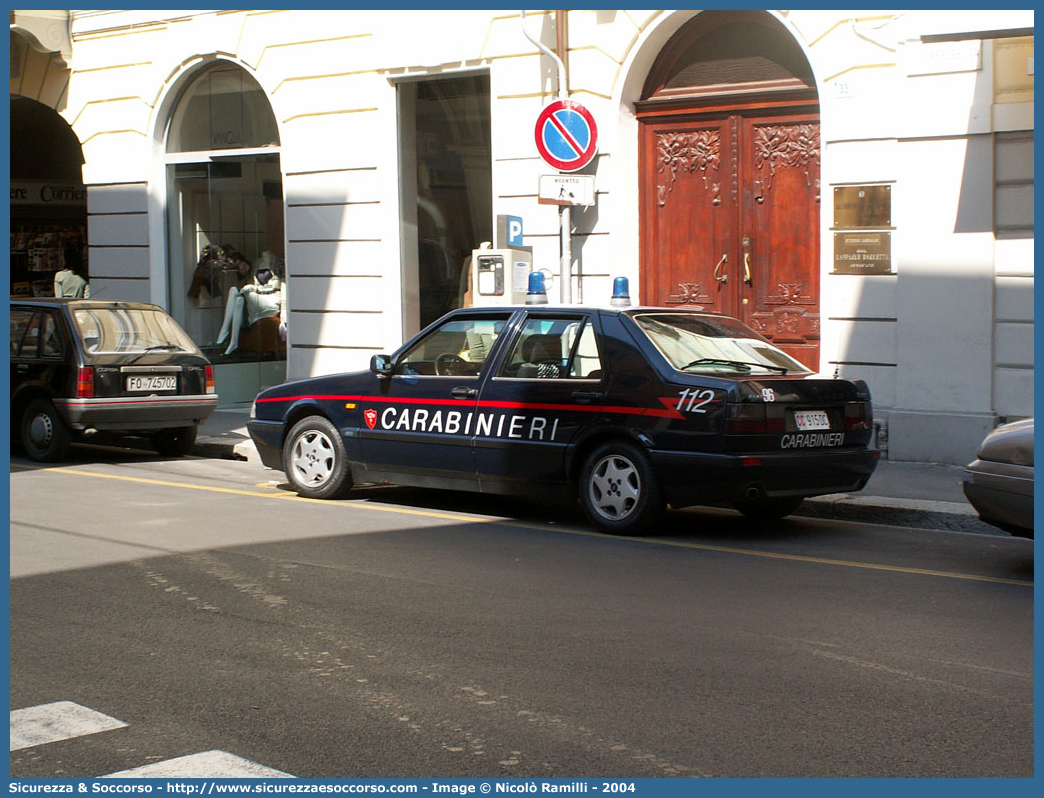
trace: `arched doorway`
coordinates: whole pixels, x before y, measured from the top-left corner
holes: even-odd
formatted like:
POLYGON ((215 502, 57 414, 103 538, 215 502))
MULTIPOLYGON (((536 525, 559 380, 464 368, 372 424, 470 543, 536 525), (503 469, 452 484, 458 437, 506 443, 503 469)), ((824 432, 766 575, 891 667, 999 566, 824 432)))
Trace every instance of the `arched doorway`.
POLYGON ((12 94, 10 98, 10 166, 11 294, 21 296, 52 296, 54 289, 54 274, 67 266, 89 278, 86 249, 87 205, 82 176, 83 157, 80 142, 68 124, 55 109, 35 100, 12 94))
POLYGON ((195 73, 174 104, 165 135, 167 192, 168 298, 170 312, 202 347, 215 366, 216 387, 222 402, 250 401, 262 389, 285 380, 287 349, 282 324, 287 318, 284 217, 279 132, 266 92, 243 68, 229 62, 217 61, 195 73))
POLYGON ((656 59, 636 107, 640 140, 641 295, 643 304, 695 306, 739 317, 803 363, 819 368, 820 147, 818 98, 810 66, 789 31, 768 13, 710 11, 699 14, 676 33, 656 59))

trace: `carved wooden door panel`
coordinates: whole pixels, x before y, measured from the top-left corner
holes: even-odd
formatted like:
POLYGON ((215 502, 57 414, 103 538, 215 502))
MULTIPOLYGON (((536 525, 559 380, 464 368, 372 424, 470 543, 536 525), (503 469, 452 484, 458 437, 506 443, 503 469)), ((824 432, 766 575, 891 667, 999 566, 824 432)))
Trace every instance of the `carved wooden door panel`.
POLYGON ((696 306, 714 312, 735 315, 735 281, 730 274, 735 262, 734 244, 736 236, 736 181, 730 178, 733 144, 733 128, 727 119, 692 122, 663 122, 644 125, 641 158, 642 192, 641 231, 642 253, 641 276, 642 304, 664 306, 696 306))
POLYGON ((820 329, 819 306, 820 235, 819 228, 820 160, 819 123, 814 117, 742 119, 742 151, 746 158, 743 217, 740 246, 745 278, 741 288, 741 318, 789 354, 811 368, 818 369, 820 329))
POLYGON ((726 118, 647 121, 642 124, 641 181, 641 302, 652 305, 692 306, 739 317, 790 354, 815 370, 819 364, 819 127, 816 115, 752 116, 735 114, 726 118))

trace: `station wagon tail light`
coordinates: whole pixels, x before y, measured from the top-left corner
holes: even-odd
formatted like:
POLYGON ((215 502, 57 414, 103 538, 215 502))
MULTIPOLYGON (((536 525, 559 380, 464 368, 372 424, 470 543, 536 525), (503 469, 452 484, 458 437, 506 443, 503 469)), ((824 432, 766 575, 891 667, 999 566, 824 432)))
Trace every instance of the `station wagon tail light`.
POLYGON ((208 364, 204 366, 205 376, 205 394, 215 394, 215 387, 213 365, 208 364))
POLYGON ((784 418, 769 417, 767 404, 759 403, 742 404, 734 404, 729 406, 726 427, 726 434, 743 435, 766 434, 779 434, 785 431, 784 418))
POLYGON ((94 371, 93 367, 79 367, 77 373, 77 381, 76 398, 93 398, 95 394, 94 387, 94 371))

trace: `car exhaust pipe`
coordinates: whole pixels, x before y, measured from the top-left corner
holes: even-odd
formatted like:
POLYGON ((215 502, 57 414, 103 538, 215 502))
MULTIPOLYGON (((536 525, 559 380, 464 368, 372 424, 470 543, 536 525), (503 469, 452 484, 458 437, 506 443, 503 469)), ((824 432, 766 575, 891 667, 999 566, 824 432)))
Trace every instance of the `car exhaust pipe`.
POLYGON ((745 493, 746 499, 751 500, 756 500, 762 497, 762 489, 756 485, 751 485, 746 488, 745 493))

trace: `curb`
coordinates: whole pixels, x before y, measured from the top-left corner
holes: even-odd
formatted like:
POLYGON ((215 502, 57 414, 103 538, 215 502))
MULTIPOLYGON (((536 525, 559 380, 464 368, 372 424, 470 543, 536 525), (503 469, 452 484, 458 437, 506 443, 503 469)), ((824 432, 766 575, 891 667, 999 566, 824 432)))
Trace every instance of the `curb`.
POLYGON ((191 453, 195 456, 214 459, 221 459, 245 461, 257 458, 257 452, 251 440, 239 438, 229 439, 211 437, 197 438, 191 453))
POLYGON ((983 535, 1002 535, 1006 534, 980 520, 975 510, 968 505, 959 503, 837 494, 806 499, 794 515, 815 518, 930 529, 941 529, 983 535))

